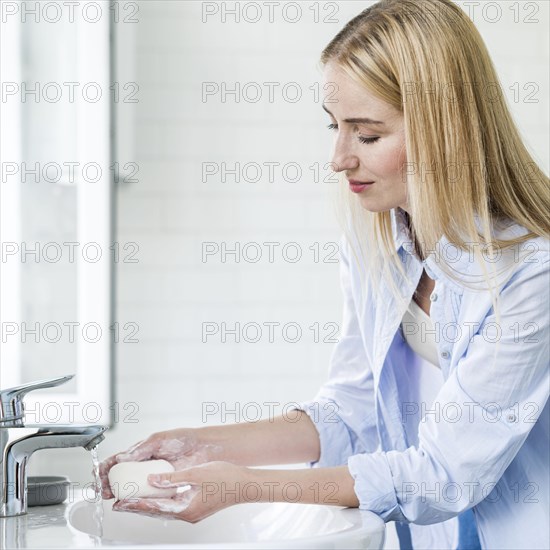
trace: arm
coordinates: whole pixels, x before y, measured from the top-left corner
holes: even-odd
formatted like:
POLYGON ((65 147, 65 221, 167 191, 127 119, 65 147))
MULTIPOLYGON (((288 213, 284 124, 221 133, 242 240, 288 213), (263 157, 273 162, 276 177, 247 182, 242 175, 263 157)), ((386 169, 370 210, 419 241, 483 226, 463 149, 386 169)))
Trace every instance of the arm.
POLYGON ((350 507, 359 507, 359 502, 354 490, 354 481, 347 466, 305 469, 297 470, 285 470, 247 469, 244 475, 246 482, 252 482, 261 489, 261 502, 297 502, 309 504, 326 504, 350 507))
POLYGON ((198 438, 204 443, 217 446, 220 450, 213 459, 226 461, 241 465, 256 466, 274 464, 289 464, 319 460, 320 447, 318 434, 312 421, 303 411, 293 410, 286 415, 254 422, 248 422, 222 426, 212 426, 196 429, 198 438))
POLYGON ((144 440, 139 442, 126 451, 111 456, 101 462, 99 470, 102 483, 102 498, 107 499, 114 498, 108 479, 110 469, 116 464, 122 462, 161 459, 169 461, 178 470, 203 463, 215 461, 225 461, 240 465, 254 466, 303 462, 317 460, 319 456, 319 439, 317 431, 308 416, 303 411, 293 410, 286 415, 260 421, 222 426, 210 426, 198 428, 183 428, 154 433, 144 440))
POLYGON ((159 488, 188 487, 185 491, 178 494, 172 499, 149 498, 121 500, 114 503, 113 510, 170 517, 194 523, 203 519, 226 507, 238 504, 257 502, 289 502, 294 503, 336 505, 351 507, 358 507, 359 503, 354 490, 354 481, 346 466, 295 470, 276 470, 248 468, 225 462, 210 462, 199 466, 167 474, 150 475, 147 482, 159 488))

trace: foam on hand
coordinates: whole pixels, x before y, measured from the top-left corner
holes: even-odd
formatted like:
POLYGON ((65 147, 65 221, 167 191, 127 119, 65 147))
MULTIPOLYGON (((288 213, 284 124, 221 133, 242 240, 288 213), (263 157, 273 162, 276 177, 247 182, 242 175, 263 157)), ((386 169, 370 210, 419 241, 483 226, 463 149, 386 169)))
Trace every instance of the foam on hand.
POLYGON ((151 461, 131 462, 123 462, 115 464, 110 470, 108 474, 109 482, 116 501, 117 500, 136 498, 170 498, 176 495, 177 488, 158 488, 149 484, 147 480, 149 474, 157 474, 170 472, 174 472, 174 467, 168 462, 164 460, 149 460, 151 461))

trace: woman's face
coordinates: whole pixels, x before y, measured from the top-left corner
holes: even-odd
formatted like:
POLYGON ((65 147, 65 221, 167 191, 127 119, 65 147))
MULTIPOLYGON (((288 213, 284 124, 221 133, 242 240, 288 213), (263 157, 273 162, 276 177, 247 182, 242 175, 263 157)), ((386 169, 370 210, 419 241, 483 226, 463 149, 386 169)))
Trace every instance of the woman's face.
POLYGON ((386 211, 399 206, 407 211, 407 192, 404 165, 406 161, 403 115, 393 107, 373 96, 336 65, 329 62, 325 65, 324 74, 325 82, 334 84, 326 87, 327 93, 324 100, 323 108, 329 112, 334 134, 334 146, 332 158, 333 170, 337 172, 344 171, 350 185, 350 192, 356 192, 363 208, 373 212, 386 211), (353 185, 353 182, 375 182, 367 185, 353 185))

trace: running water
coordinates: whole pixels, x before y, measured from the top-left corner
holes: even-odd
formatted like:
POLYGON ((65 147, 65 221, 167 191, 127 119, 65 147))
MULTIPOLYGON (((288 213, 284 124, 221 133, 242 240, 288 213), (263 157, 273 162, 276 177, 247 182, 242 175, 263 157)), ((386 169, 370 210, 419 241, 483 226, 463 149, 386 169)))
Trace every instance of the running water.
POLYGON ((95 507, 93 517, 97 533, 95 541, 100 544, 100 540, 103 536, 103 519, 104 515, 103 506, 103 502, 101 494, 101 480, 99 474, 99 461, 97 449, 99 447, 95 446, 91 451, 91 454, 93 466, 94 481, 95 499, 95 507))

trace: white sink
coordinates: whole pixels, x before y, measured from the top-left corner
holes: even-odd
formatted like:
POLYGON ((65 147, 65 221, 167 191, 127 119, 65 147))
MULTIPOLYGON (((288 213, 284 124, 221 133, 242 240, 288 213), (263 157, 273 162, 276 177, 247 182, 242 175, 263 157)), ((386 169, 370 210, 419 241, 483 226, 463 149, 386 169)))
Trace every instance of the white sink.
POLYGON ((286 503, 264 503, 240 504, 223 510, 197 523, 193 524, 178 520, 166 520, 125 512, 112 512, 112 501, 103 502, 103 534, 100 538, 99 529, 94 519, 96 504, 82 499, 67 509, 67 519, 70 528, 80 534, 87 534, 98 545, 147 545, 157 548, 161 545, 165 547, 192 548, 298 548, 333 549, 342 548, 383 549, 386 529, 383 520, 374 514, 354 508, 286 503))

